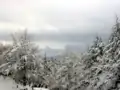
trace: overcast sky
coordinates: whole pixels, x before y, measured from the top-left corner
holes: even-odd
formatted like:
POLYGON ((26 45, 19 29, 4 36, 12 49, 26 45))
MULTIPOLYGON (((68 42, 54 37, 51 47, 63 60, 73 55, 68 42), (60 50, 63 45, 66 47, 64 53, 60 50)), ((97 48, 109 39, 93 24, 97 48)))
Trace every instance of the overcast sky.
POLYGON ((14 32, 19 30, 23 30, 27 28, 28 32, 34 36, 35 36, 35 40, 40 43, 41 43, 41 47, 45 47, 47 45, 53 47, 59 48, 63 48, 65 44, 79 44, 82 46, 84 46, 92 41, 95 36, 96 35, 100 35, 104 37, 106 37, 111 31, 111 29, 115 22, 115 17, 116 13, 119 17, 120 13, 120 0, 0 0, 0 39, 2 40, 6 40, 6 35, 4 34, 14 32))

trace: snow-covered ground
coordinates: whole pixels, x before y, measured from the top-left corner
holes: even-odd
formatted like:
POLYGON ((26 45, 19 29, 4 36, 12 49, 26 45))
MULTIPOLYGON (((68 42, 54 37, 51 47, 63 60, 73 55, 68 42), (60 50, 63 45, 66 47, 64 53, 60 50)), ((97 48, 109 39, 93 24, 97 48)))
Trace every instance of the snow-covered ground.
POLYGON ((35 88, 32 90, 48 90, 50 89, 42 88, 35 88))
POLYGON ((0 76, 0 89, 3 90, 18 90, 14 87, 16 87, 16 85, 14 81, 9 78, 4 79, 4 78, 0 76))
MULTIPOLYGON (((18 85, 13 81, 13 80, 9 78, 5 78, 4 80, 4 78, 0 76, 0 90, 19 90, 23 88, 20 84, 18 89, 16 86, 18 85)), ((40 88, 34 88, 34 90, 48 90, 50 89, 40 88)), ((28 90, 32 90, 29 86, 28 88, 27 86, 28 90)))
MULTIPOLYGON (((13 80, 9 78, 5 78, 4 80, 4 78, 0 76, 0 90, 20 90, 20 88, 24 88, 23 87, 19 85, 19 88, 16 87, 17 85, 13 80)), ((29 88, 29 90, 30 90, 30 89, 29 88)))

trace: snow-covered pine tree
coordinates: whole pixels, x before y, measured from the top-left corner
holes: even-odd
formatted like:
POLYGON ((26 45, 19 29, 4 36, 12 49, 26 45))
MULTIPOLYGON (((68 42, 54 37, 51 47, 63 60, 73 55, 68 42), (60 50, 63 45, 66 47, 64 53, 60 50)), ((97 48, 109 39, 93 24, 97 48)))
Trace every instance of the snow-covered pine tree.
POLYGON ((27 84, 29 80, 27 82, 27 79, 31 78, 29 77, 35 74, 37 68, 39 67, 37 63, 40 58, 38 53, 39 51, 37 46, 31 42, 30 41, 27 35, 28 35, 26 30, 25 32, 21 33, 16 33, 12 36, 13 40, 13 45, 12 45, 10 50, 8 50, 8 51, 4 58, 5 58, 5 60, 9 63, 10 63, 8 67, 7 69, 6 67, 6 71, 7 71, 12 74, 12 78, 14 78, 17 83, 26 84, 27 84))
MULTIPOLYGON (((119 58, 120 60, 119 54, 120 48, 119 50, 120 46, 120 30, 118 18, 116 20, 116 24, 113 30, 114 30, 111 35, 108 42, 105 46, 103 50, 103 55, 101 59, 101 61, 102 59, 104 63, 102 63, 94 64, 90 69, 86 69, 89 70, 88 76, 86 77, 88 81, 89 79, 90 81, 90 87, 91 87, 95 88, 91 90, 119 90, 120 88, 119 89, 120 81, 120 65, 119 58), (90 76, 88 79, 87 77, 90 75, 90 76)), ((90 90, 89 88, 88 90, 90 90)))
POLYGON ((120 23, 118 17, 116 17, 116 23, 114 27, 113 26, 113 31, 106 46, 105 45, 104 52, 105 52, 104 55, 105 59, 105 63, 108 62, 112 62, 113 63, 117 61, 119 58, 120 60, 120 23))
POLYGON ((86 58, 84 58, 85 60, 84 61, 87 67, 91 67, 92 64, 93 66, 94 62, 99 62, 99 61, 98 57, 99 59, 103 54, 104 44, 102 40, 102 38, 97 36, 94 42, 93 41, 93 45, 88 49, 87 55, 83 56, 86 58))

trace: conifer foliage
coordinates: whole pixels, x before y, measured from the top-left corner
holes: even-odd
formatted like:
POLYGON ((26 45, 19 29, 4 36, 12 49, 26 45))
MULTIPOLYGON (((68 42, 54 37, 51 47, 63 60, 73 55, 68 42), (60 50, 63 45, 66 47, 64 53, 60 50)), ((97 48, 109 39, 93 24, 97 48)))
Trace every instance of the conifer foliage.
POLYGON ((7 51, 6 55, 4 55, 4 59, 5 59, 7 63, 10 63, 6 66, 4 67, 9 67, 4 70, 8 72, 5 74, 10 74, 12 75, 12 79, 13 77, 17 83, 23 83, 25 85, 27 82, 28 84, 27 79, 28 79, 30 75, 29 74, 33 72, 35 72, 35 71, 37 68, 37 61, 39 58, 38 54, 37 56, 38 50, 37 46, 36 46, 31 42, 30 41, 27 35, 27 31, 23 32, 25 33, 17 33, 13 35, 12 34, 13 43, 12 47, 7 51))
POLYGON ((120 57, 120 25, 118 17, 116 19, 116 23, 114 27, 113 26, 113 31, 106 46, 104 50, 106 57, 107 58, 109 58, 109 61, 116 62, 116 59, 117 61, 120 57))
POLYGON ((93 44, 89 49, 87 53, 87 57, 85 54, 86 59, 85 57, 85 61, 84 61, 87 66, 85 67, 89 67, 87 68, 91 67, 92 64, 94 64, 94 62, 99 62, 99 58, 101 58, 103 54, 104 44, 102 40, 102 38, 97 36, 94 42, 93 43, 93 44))

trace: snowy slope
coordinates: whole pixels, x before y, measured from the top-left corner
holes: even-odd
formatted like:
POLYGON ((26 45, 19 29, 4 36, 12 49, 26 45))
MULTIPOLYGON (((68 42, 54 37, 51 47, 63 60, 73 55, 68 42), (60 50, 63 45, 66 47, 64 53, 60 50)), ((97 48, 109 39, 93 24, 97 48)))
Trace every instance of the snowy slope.
MULTIPOLYGON (((12 79, 8 78, 4 79, 4 78, 0 76, 0 90, 19 90, 25 87, 22 87, 24 86, 18 85, 18 88, 16 87, 17 85, 12 79)), ((42 88, 34 88, 33 90, 44 90, 48 90, 50 89, 42 88)), ((28 89, 28 90, 32 90, 32 89, 30 87, 26 86, 28 89)))
MULTIPOLYGON (((25 87, 22 87, 24 86, 18 85, 19 88, 17 88, 17 84, 11 79, 9 78, 5 78, 4 80, 4 78, 0 76, 0 90, 19 90, 25 87)), ((30 89, 27 90, 33 90, 29 88, 31 87, 27 87, 30 89)))
POLYGON ((4 79, 3 77, 0 77, 0 90, 19 90, 15 88, 16 86, 16 85, 13 80, 12 80, 9 78, 4 79))

